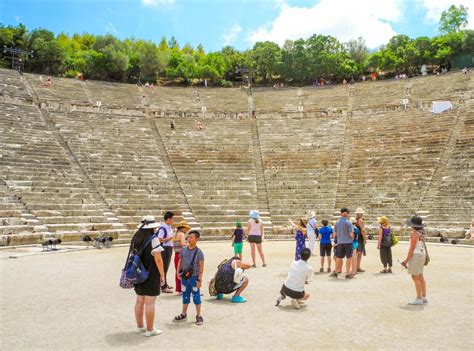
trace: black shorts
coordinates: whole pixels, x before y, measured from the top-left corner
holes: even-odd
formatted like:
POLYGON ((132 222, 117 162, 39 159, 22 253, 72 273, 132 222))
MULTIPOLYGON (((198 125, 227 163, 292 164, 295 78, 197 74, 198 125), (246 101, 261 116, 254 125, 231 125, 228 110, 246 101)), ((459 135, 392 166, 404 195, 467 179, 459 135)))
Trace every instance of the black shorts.
POLYGON ((336 248, 335 249, 335 253, 336 257, 341 259, 345 257, 347 258, 351 258, 352 257, 353 249, 353 243, 348 243, 346 244, 337 244, 336 248))
POLYGON ((320 244, 320 256, 323 257, 327 256, 330 257, 331 255, 332 244, 328 243, 330 244, 320 244))
POLYGON ((248 242, 251 243, 261 244, 262 242, 262 236, 260 235, 249 235, 248 238, 248 242))
POLYGON ((364 257, 366 255, 365 244, 366 243, 362 243, 360 241, 357 249, 357 251, 363 253, 364 257))
POLYGON ((305 292, 298 292, 288 288, 283 284, 280 292, 282 296, 287 296, 293 299, 301 299, 305 296, 305 292))

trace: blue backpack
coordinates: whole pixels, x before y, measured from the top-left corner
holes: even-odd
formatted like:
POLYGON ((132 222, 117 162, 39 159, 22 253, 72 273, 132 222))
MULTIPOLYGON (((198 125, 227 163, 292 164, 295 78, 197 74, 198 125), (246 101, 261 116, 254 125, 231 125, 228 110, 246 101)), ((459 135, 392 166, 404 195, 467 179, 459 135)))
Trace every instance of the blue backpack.
POLYGON ((151 235, 149 239, 145 242, 142 248, 138 252, 134 249, 132 253, 132 245, 130 248, 125 265, 122 273, 121 284, 122 287, 125 288, 131 287, 131 285, 138 284, 142 283, 148 279, 149 273, 141 261, 140 255, 142 252, 150 243, 155 236, 156 235, 151 235), (122 280, 126 280, 128 287, 122 286, 122 280))

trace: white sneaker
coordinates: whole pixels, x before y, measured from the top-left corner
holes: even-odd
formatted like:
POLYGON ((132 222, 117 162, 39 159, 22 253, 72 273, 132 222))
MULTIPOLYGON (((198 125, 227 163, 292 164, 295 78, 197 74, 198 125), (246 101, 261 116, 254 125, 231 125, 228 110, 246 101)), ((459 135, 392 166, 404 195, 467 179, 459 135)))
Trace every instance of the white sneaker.
POLYGON ((415 299, 414 301, 407 303, 410 305, 421 305, 425 304, 423 302, 423 300, 419 299, 415 299))
POLYGON ((422 299, 422 300, 424 304, 428 304, 428 301, 426 297, 422 299))
POLYGON ((291 305, 296 309, 300 309, 301 307, 296 299, 292 299, 291 301, 291 305))
POLYGON ((146 332, 146 327, 141 327, 143 328, 137 328, 135 331, 136 334, 141 334, 145 332, 146 332))
POLYGON ((147 330, 144 335, 147 337, 150 337, 159 335, 163 332, 162 331, 157 329, 152 329, 154 330, 150 331, 147 330))

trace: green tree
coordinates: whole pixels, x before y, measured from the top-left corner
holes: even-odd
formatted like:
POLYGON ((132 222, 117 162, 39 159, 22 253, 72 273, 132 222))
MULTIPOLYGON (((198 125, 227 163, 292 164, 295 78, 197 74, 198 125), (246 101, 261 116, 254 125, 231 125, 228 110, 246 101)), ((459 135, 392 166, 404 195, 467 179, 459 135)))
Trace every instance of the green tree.
POLYGON ((465 28, 468 22, 468 8, 463 5, 458 6, 452 5, 448 8, 449 9, 442 12, 439 24, 439 31, 442 33, 446 33, 457 32, 465 28))
POLYGON ((59 74, 64 67, 63 67, 65 56, 65 52, 60 46, 53 33, 44 29, 37 29, 30 33, 28 41, 28 49, 34 51, 34 56, 29 61, 28 66, 32 71, 41 73, 42 72, 49 74, 59 74))
POLYGON ((266 82, 278 73, 281 59, 281 51, 279 46, 275 43, 268 41, 263 42, 257 42, 254 46, 251 52, 251 57, 255 68, 259 77, 260 77, 266 82))

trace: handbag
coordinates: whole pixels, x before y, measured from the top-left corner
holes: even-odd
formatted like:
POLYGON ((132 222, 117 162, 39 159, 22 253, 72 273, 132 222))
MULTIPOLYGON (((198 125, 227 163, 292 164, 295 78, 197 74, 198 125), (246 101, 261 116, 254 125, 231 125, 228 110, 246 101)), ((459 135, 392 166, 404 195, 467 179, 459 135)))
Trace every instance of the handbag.
POLYGON ((196 248, 191 262, 189 267, 188 268, 184 270, 180 270, 180 274, 182 279, 188 280, 189 279, 193 276, 194 272, 194 264, 195 258, 199 249, 200 248, 196 248))
POLYGON ((424 265, 427 266, 429 264, 430 260, 430 256, 429 256, 425 240, 424 241, 424 237, 422 240, 425 252, 425 260, 424 265))
POLYGON ((392 247, 398 244, 399 240, 397 236, 396 236, 394 232, 391 231, 392 247))
POLYGON ((125 289, 130 289, 136 284, 142 283, 148 279, 149 273, 141 261, 140 256, 142 252, 150 243, 155 236, 156 235, 151 235, 140 250, 132 253, 132 244, 130 247, 125 264, 120 277, 119 286, 125 289))

